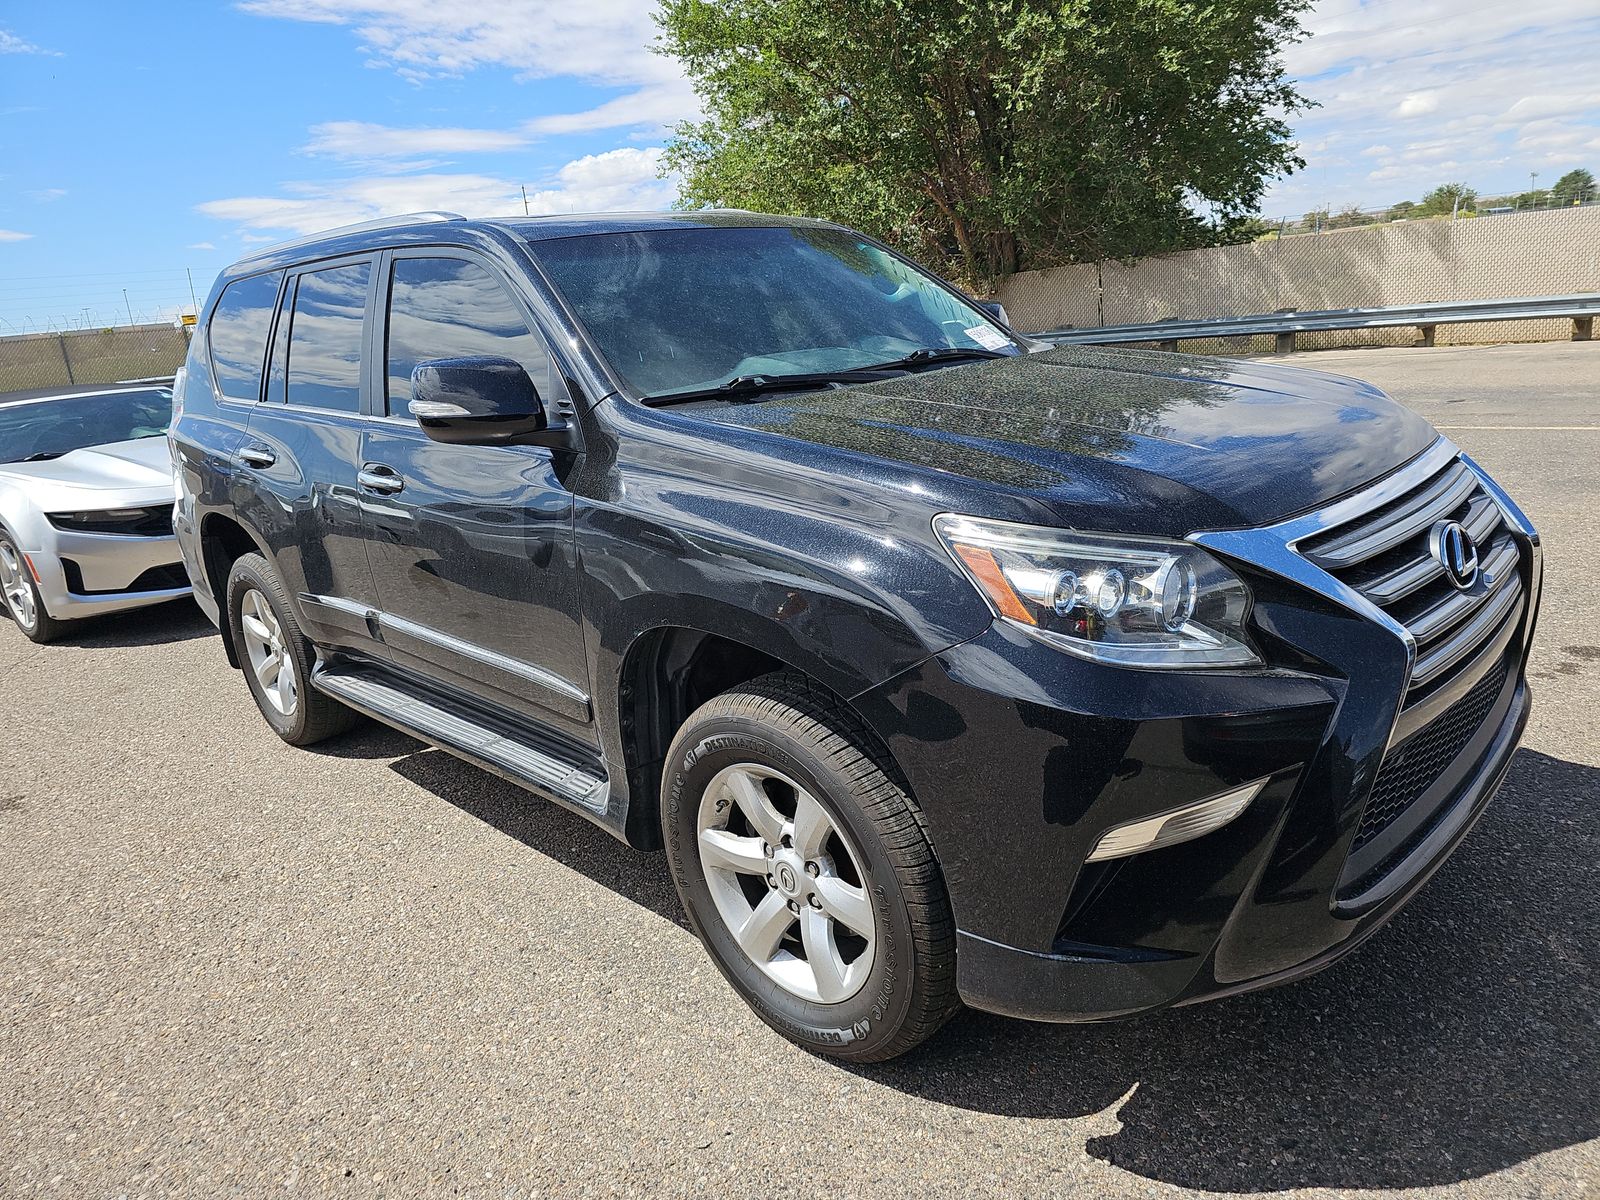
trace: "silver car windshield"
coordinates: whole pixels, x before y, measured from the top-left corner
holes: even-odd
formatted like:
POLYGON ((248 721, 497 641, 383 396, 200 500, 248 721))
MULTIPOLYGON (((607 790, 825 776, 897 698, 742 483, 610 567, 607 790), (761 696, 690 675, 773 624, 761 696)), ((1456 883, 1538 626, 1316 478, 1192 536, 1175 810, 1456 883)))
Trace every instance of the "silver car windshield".
POLYGON ((716 386, 741 377, 844 372, 896 360, 921 350, 1019 353, 1022 348, 981 309, 936 278, 849 231, 823 227, 734 227, 683 228, 584 235, 532 242, 530 247, 610 365, 637 394, 654 398, 716 386))
POLYGON ((0 463, 48 460, 83 448, 142 438, 164 436, 172 418, 172 394, 162 387, 38 399, 0 405, 0 463))

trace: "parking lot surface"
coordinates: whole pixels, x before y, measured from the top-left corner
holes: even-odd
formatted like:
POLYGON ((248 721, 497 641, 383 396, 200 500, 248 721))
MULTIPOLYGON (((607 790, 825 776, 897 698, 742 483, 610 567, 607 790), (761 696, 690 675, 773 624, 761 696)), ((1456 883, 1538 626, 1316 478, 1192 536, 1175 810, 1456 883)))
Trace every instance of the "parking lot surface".
POLYGON ((1103 1027, 1049 1027, 965 1013, 924 1049, 883 1067, 843 1068, 789 1046, 743 1008, 685 929, 660 856, 640 856, 583 821, 411 739, 371 725, 309 752, 283 746, 260 720, 208 623, 187 603, 91 624, 61 644, 37 648, 0 622, 0 1195, 86 1197, 281 1195, 1162 1196, 1202 1193, 1600 1197, 1600 365, 1600 344, 1305 353, 1292 362, 1370 379, 1415 407, 1494 472, 1543 530, 1547 557, 1545 602, 1533 660, 1534 717, 1502 795, 1452 861, 1386 931, 1327 973, 1278 990, 1103 1027))

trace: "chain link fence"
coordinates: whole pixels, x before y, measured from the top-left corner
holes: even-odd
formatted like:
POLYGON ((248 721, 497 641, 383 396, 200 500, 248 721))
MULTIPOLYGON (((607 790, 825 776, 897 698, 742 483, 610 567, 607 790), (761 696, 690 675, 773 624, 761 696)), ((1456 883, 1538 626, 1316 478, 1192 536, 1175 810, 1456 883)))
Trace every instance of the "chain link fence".
MULTIPOLYGON (((996 294, 1019 329, 1027 332, 1270 313, 1278 311, 1349 308, 1600 292, 1600 205, 1559 210, 1519 212, 1461 220, 1408 221, 1145 258, 1130 263, 1111 261, 1020 273, 1003 281, 996 294)), ((1573 336, 1570 319, 1439 325, 1437 344, 1562 340, 1573 336)), ((1404 327, 1299 334, 1299 347, 1306 349, 1413 344, 1416 331, 1404 327)), ((1183 349, 1225 353, 1264 353, 1271 350, 1271 336, 1185 341, 1183 349)))
POLYGON ((186 356, 190 330, 168 324, 146 324, 96 330, 77 330, 58 333, 30 334, 0 338, 0 393, 40 388, 109 383, 175 374, 186 356))

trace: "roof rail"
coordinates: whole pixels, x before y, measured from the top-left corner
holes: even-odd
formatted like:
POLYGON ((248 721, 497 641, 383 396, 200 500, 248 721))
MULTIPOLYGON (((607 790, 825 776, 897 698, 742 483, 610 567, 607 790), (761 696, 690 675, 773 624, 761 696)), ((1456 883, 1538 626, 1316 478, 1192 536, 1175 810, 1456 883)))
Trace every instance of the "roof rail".
POLYGON ((466 219, 460 213, 438 210, 398 214, 335 227, 262 247, 248 257, 254 258, 293 248, 334 236, 420 223, 441 222, 466 219))

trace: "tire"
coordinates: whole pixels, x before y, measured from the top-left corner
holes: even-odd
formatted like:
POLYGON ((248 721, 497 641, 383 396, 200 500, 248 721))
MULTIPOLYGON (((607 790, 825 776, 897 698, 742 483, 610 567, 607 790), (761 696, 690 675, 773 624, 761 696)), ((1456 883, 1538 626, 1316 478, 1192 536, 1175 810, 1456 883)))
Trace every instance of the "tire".
POLYGON ((798 671, 767 675, 709 700, 686 720, 666 756, 661 809, 663 838, 675 884, 692 927, 727 979, 764 1022, 810 1051, 853 1062, 881 1061, 903 1054, 936 1032, 960 1007, 955 987, 955 929, 944 881, 920 815, 892 763, 854 713, 798 671))
POLYGON ((26 560, 9 534, 0 533, 0 606, 29 640, 39 644, 45 644, 55 640, 65 631, 67 623, 55 619, 46 611, 39 591, 26 560))
POLYGON ((315 660, 314 647, 301 631, 278 578, 261 554, 249 553, 235 561, 229 575, 227 589, 228 634, 232 638, 252 696, 268 725, 286 742, 295 746, 309 746, 350 729, 361 720, 357 713, 310 686, 311 670, 315 660))

